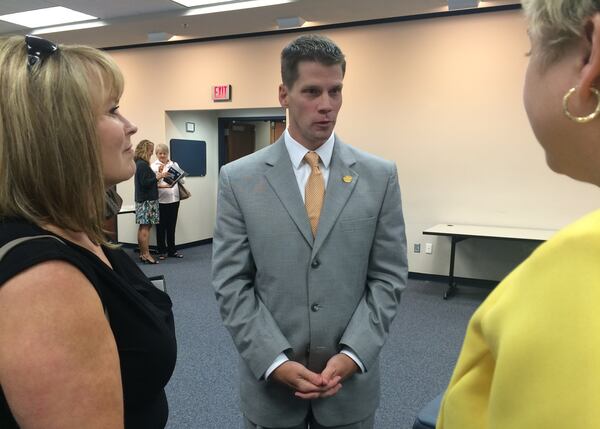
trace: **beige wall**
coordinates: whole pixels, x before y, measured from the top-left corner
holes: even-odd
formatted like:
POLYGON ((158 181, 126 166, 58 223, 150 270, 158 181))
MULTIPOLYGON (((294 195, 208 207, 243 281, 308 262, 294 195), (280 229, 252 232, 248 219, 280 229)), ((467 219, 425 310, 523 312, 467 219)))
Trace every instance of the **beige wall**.
MULTIPOLYGON (((596 207, 597 190, 551 173, 545 165, 543 153, 530 131, 521 101, 522 83, 529 46, 520 11, 510 11, 333 30, 325 32, 343 48, 348 60, 343 106, 336 131, 346 142, 396 162, 398 167, 409 243, 409 269, 414 272, 447 274, 449 239, 422 236, 422 230, 437 223, 472 224, 543 228, 558 228, 596 207), (433 242, 433 254, 412 254, 412 244, 433 242)), ((111 52, 122 67, 126 77, 126 90, 121 110, 140 126, 138 137, 162 141, 172 132, 164 116, 167 111, 216 109, 210 98, 210 85, 222 83, 233 84, 233 100, 226 107, 238 109, 276 107, 280 49, 296 35, 281 35, 185 45, 125 50, 111 52)), ((531 249, 527 244, 470 240, 460 244, 455 275, 498 280, 531 249)), ((194 242, 196 229, 208 237, 215 219, 183 214, 178 241, 194 242)), ((205 179, 206 187, 197 189, 193 198, 213 207, 216 193, 216 169, 214 165, 205 179)), ((119 187, 120 192, 131 199, 131 181, 119 187)), ((132 235, 135 227, 131 226, 126 234, 132 235)), ((120 232, 128 227, 120 222, 120 232)))

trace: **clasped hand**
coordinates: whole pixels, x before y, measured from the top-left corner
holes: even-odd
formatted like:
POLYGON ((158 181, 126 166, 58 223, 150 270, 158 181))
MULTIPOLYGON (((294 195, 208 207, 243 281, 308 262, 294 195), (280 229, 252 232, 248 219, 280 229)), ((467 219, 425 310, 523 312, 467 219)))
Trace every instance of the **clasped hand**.
POLYGON ((309 370, 303 365, 294 361, 287 361, 278 367, 272 374, 273 379, 292 388, 295 392, 295 396, 307 400, 334 396, 342 387, 341 381, 346 379, 358 370, 356 363, 348 356, 340 353, 330 358, 324 370, 319 374, 309 370))

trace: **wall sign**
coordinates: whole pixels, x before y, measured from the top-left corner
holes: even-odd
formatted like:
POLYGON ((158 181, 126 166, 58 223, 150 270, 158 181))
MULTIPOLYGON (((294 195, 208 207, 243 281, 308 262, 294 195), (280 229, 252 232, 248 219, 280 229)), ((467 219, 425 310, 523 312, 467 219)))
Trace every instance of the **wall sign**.
POLYGON ((230 85, 216 85, 212 87, 212 97, 213 101, 217 102, 218 101, 231 101, 231 94, 232 86, 230 85))
POLYGON ((198 140, 174 139, 170 139, 170 158, 175 161, 177 161, 180 167, 187 172, 189 177, 200 176, 206 176, 206 142, 198 140))

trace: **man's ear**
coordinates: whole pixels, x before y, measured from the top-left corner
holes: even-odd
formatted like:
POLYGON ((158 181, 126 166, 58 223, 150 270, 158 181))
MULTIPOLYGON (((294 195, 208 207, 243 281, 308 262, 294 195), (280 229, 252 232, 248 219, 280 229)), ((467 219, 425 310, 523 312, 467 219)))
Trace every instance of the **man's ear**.
POLYGON ((280 105, 284 108, 288 108, 288 92, 287 88, 284 84, 280 84, 279 87, 279 99, 280 105))
POLYGON ((590 18, 585 27, 583 36, 586 40, 589 47, 589 57, 584 61, 584 65, 581 70, 579 86, 581 96, 586 98, 592 95, 590 89, 592 87, 596 87, 600 82, 600 13, 596 13, 590 18))

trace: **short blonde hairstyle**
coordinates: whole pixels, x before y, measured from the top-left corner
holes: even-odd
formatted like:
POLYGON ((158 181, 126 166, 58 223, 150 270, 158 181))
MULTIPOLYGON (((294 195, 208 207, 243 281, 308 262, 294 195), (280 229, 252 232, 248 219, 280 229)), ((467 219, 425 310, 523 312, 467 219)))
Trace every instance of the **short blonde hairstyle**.
POLYGON ((154 144, 152 141, 145 139, 139 142, 135 149, 134 159, 136 160, 141 159, 149 163, 150 158, 152 155, 154 144), (152 146, 152 150, 148 149, 152 146))
POLYGON ((119 100, 123 89, 123 77, 116 64, 106 53, 90 47, 75 45, 60 45, 58 50, 28 70, 27 47, 23 36, 0 39, 0 217, 19 217, 39 225, 49 223, 64 229, 86 233, 95 243, 106 243, 103 227, 105 204, 105 188, 100 145, 96 127, 104 105, 110 100, 119 100))
POLYGON ((164 143, 158 143, 157 145, 156 143, 155 153, 157 153, 160 151, 164 152, 167 154, 169 154, 169 146, 164 143))
POLYGON ((541 54, 547 63, 557 60, 571 43, 583 35, 586 21, 596 13, 600 11, 600 0, 522 0, 522 5, 528 20, 530 35, 540 41, 541 54))

